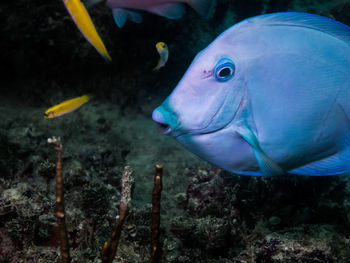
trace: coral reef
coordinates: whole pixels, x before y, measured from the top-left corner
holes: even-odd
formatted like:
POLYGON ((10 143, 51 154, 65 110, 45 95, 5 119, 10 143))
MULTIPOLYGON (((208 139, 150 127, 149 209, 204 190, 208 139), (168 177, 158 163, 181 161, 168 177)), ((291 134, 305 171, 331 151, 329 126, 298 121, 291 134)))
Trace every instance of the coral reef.
POLYGON ((151 233, 151 244, 150 248, 151 254, 150 258, 149 263, 158 263, 162 252, 162 245, 159 240, 160 234, 160 223, 161 217, 160 219, 161 199, 161 194, 163 186, 162 187, 163 167, 160 165, 156 165, 156 171, 154 179, 154 185, 152 193, 152 210, 151 233))
POLYGON ((180 246, 187 256, 181 261, 177 258, 173 262, 345 262, 350 254, 345 248, 349 243, 347 236, 349 232, 350 225, 346 212, 346 204, 350 197, 348 190, 349 184, 347 177, 324 177, 320 178, 294 177, 263 178, 259 177, 235 176, 226 172, 197 170, 197 173, 190 172, 193 178, 188 188, 185 209, 188 213, 173 220, 171 226, 171 231, 180 242, 180 246), (214 261, 220 258, 227 261, 214 261), (215 209, 207 208, 216 205, 215 209))
POLYGON ((56 204, 55 213, 57 220, 58 229, 59 235, 60 252, 62 263, 70 263, 71 259, 70 257, 68 237, 66 223, 66 216, 64 202, 64 187, 62 171, 62 153, 63 147, 60 138, 49 138, 48 141, 49 144, 53 144, 57 155, 56 168, 56 174, 55 178, 56 184, 56 204))
POLYGON ((114 259, 116 254, 123 225, 128 213, 129 207, 130 205, 132 188, 134 181, 130 167, 126 166, 124 169, 122 179, 122 189, 121 198, 118 215, 117 214, 112 234, 110 240, 105 242, 103 247, 101 251, 101 256, 102 262, 107 263, 112 263, 114 259))

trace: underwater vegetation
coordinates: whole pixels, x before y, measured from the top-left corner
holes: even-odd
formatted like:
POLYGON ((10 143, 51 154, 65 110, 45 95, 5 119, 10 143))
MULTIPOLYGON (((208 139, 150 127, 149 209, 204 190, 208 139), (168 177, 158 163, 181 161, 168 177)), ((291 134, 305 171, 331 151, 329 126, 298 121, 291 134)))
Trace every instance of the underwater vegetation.
POLYGON ((116 218, 120 211, 124 167, 129 166, 133 171, 134 183, 129 209, 122 226, 114 262, 146 262, 150 260, 152 213, 152 191, 154 184, 154 164, 163 164, 159 241, 159 261, 172 263, 187 262, 233 263, 256 262, 350 262, 350 185, 348 175, 318 177, 298 176, 255 177, 233 174, 212 166, 187 151, 168 137, 159 134, 151 118, 152 112, 175 87, 197 53, 211 43, 221 32, 245 18, 270 12, 294 11, 321 14, 349 25, 349 1, 324 1, 226 0, 218 1, 212 17, 206 20, 189 7, 182 19, 172 20, 143 12, 143 23, 137 24, 127 22, 122 29, 116 28, 111 11, 101 3, 88 10, 113 60, 107 64, 76 28, 61 1, 3 0, 0 5, 1 69, 0 120, 0 262, 61 262, 59 230, 55 215, 56 201, 55 185, 56 153, 46 141, 54 135, 61 137, 64 148, 62 154, 66 224, 71 262, 101 262, 101 250, 111 238, 116 218), (57 118, 43 119, 43 113, 51 106, 84 94, 93 94, 93 98, 81 108, 57 118), (152 72, 160 57, 154 47, 160 40, 167 44, 170 55, 166 65, 156 72, 152 72))

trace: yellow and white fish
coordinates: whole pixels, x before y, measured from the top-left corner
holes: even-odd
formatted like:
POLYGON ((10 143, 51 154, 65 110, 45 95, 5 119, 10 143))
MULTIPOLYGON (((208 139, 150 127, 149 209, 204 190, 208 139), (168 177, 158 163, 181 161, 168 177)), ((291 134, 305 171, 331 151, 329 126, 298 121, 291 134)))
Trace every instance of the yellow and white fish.
POLYGON ((157 71, 166 64, 167 60, 168 60, 169 54, 168 46, 163 42, 159 42, 156 44, 156 48, 160 56, 160 58, 157 65, 153 70, 153 71, 157 71))
POLYGON ((112 60, 108 52, 93 23, 83 3, 79 0, 63 0, 64 3, 73 20, 81 32, 84 36, 91 44, 102 56, 105 60, 109 62, 112 60))
POLYGON ((67 100, 56 105, 51 107, 45 111, 44 116, 44 118, 53 118, 58 117, 71 112, 77 109, 90 100, 93 97, 90 95, 84 95, 79 97, 72 99, 67 100))

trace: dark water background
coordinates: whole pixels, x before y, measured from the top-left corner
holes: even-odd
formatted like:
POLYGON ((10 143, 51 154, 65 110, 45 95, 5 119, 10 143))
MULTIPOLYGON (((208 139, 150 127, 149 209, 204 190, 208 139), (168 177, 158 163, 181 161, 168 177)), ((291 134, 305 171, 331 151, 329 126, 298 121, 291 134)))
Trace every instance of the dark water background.
POLYGON ((350 25, 350 1, 328 1, 226 0, 218 1, 215 12, 209 20, 203 19, 189 7, 183 19, 171 20, 145 13, 142 24, 127 23, 122 30, 116 27, 110 10, 102 3, 88 10, 113 60, 112 64, 107 64, 77 30, 61 1, 2 0, 0 4, 0 184, 0 262, 60 262, 56 220, 54 215, 55 199, 54 183, 56 154, 45 140, 51 136, 61 136, 64 148, 63 157, 66 197, 67 225, 71 243, 72 262, 99 262, 99 251, 110 234, 120 201, 120 179, 124 166, 130 165, 134 172, 135 183, 130 214, 126 221, 115 262, 147 262, 149 257, 150 217, 150 204, 155 163, 164 165, 164 188, 162 196, 162 217, 161 240, 164 245, 164 262, 350 262, 350 185, 346 176, 338 176, 317 178, 299 177, 260 178, 232 175, 211 166, 185 150, 172 139, 158 133, 151 118, 152 110, 172 91, 197 53, 215 39, 222 31, 245 18, 263 13, 283 11, 299 11, 326 15, 350 25), (60 118, 47 120, 41 117, 47 108, 60 102, 87 93, 93 94, 94 98, 80 109, 60 118), (151 72, 159 59, 154 45, 159 41, 167 43, 170 51, 169 62, 158 72, 151 72))

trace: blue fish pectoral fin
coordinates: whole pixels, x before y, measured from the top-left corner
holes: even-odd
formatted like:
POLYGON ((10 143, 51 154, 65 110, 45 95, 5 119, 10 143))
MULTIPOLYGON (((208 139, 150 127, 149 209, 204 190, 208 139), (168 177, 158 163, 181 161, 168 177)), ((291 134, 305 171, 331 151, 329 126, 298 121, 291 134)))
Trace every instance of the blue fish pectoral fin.
POLYGON ((114 20, 118 27, 121 28, 125 25, 126 20, 128 20, 128 19, 136 23, 141 23, 142 21, 142 16, 138 12, 126 9, 120 8, 113 8, 112 11, 114 20))
POLYGON ((270 158, 263 152, 259 150, 255 149, 254 148, 254 153, 258 162, 260 168, 263 175, 266 176, 276 176, 285 174, 285 173, 281 167, 270 158))
POLYGON ((260 169, 263 176, 274 176, 281 175, 285 174, 284 170, 276 163, 269 157, 263 152, 255 135, 248 126, 243 126, 238 129, 237 132, 250 144, 252 148, 258 163, 260 169))
POLYGON ((187 3, 189 3, 189 5, 205 18, 209 18, 213 13, 215 8, 215 5, 216 1, 214 0, 191 0, 187 3))
POLYGON ((180 3, 164 3, 166 4, 161 4, 149 7, 147 10, 148 11, 155 14, 165 17, 169 19, 178 19, 182 17, 185 13, 186 12, 184 4, 180 3))

